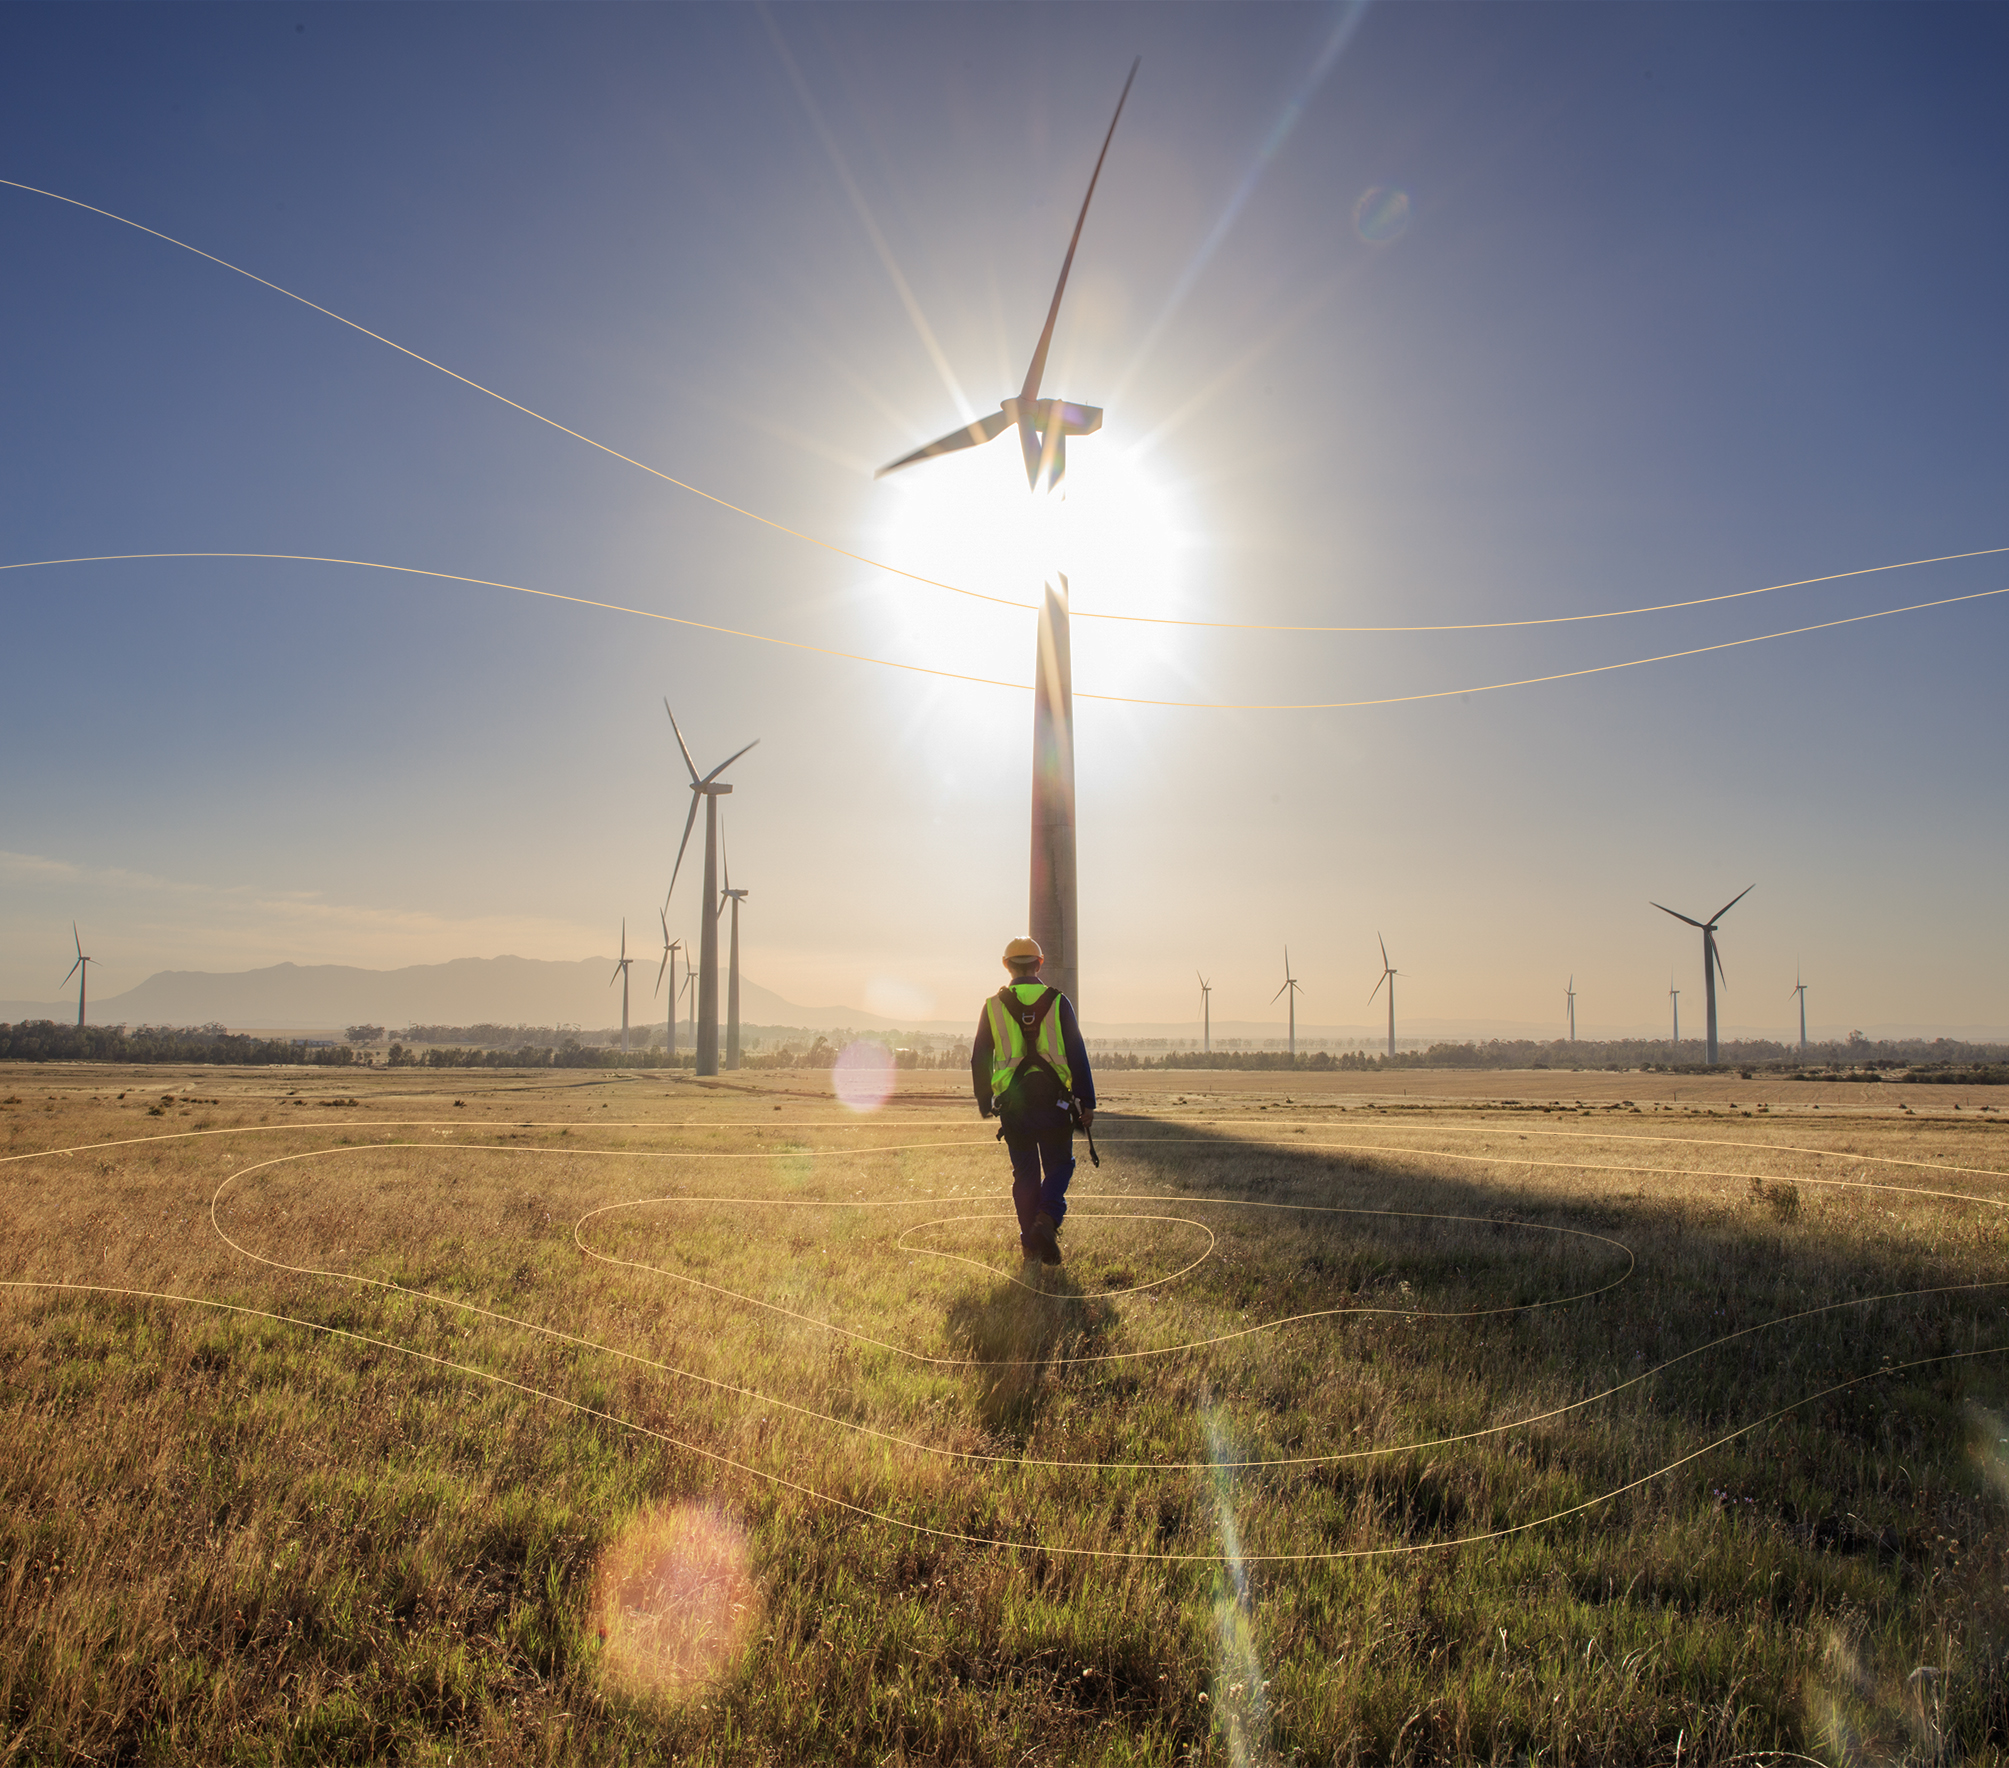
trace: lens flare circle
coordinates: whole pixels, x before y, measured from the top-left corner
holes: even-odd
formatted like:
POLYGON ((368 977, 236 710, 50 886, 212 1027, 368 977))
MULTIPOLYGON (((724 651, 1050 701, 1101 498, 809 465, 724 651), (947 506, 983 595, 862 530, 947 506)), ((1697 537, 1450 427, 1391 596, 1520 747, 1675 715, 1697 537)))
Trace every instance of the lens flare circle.
POLYGON ((1370 244, 1385 244, 1399 237, 1407 228, 1411 214, 1411 201, 1407 192, 1399 188, 1376 186, 1364 191, 1354 205, 1353 218, 1355 229, 1361 239, 1370 244))
POLYGON ((895 1082, 895 1065, 892 1053, 884 1044, 868 1040, 857 1040, 845 1047, 838 1056, 832 1070, 833 1091, 840 1103, 853 1112, 866 1113, 878 1110, 892 1094, 895 1082))
POLYGON ((760 1612, 759 1592, 751 1577, 745 1533, 727 1512, 708 1504, 680 1503, 643 1510, 602 1550, 593 1581, 593 1616, 602 1651, 602 1675, 629 1688, 683 1699, 716 1679, 726 1670, 752 1632, 760 1612))

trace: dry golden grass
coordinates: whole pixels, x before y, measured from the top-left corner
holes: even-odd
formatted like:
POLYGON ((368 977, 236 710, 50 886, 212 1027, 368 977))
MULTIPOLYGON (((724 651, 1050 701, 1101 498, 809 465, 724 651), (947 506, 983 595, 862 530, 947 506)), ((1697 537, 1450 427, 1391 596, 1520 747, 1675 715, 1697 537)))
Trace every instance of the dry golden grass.
POLYGON ((0 1761, 1645 1761, 2002 1759, 2009 1736, 2009 1423, 2009 1138, 1985 1088, 1866 1089, 1649 1075, 1123 1075, 1098 1126, 1106 1164, 1077 1178, 1062 1272, 1022 1278, 999 1149, 944 1075, 915 1074, 883 1112, 851 1117, 807 1074, 708 1088, 677 1077, 241 1073, 48 1067, 0 1072, 0 1577, 0 1761))

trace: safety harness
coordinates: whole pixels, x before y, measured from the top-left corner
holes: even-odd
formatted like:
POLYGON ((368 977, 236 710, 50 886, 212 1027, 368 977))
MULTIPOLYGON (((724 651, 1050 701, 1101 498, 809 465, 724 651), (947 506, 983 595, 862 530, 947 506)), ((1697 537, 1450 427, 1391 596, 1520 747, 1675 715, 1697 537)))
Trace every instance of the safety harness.
MULTIPOLYGON (((1030 1005, 1018 997, 1012 984, 1006 984, 998 994, 1026 1047, 999 1099, 1020 1088, 1027 1076, 1038 1069, 1051 1077, 1059 1090, 1058 1103, 1065 1103, 1071 1123, 1086 1134, 1092 1165, 1100 1167, 1091 1127, 1083 1122, 1078 1102, 1073 1098, 1071 1087, 1038 1048, 1038 1037, 1047 1017, 1061 997, 1058 990, 1050 986, 1030 1005)), ((997 1139, 1004 1139, 1003 1114, 1001 1109, 997 1139)))

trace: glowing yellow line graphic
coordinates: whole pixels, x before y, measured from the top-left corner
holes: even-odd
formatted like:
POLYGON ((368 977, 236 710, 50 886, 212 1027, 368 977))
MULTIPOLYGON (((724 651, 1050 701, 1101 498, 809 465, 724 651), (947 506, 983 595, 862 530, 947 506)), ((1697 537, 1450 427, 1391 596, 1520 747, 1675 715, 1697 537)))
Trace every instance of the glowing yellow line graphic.
MULTIPOLYGON (((205 250, 136 221, 75 198, 1 177, 0 186, 47 198, 131 228, 190 253, 287 298, 578 441, 721 508, 842 558, 919 584, 1001 606, 1037 611, 1037 604, 990 595, 916 573, 838 545, 706 491, 578 431, 314 301, 205 250)), ((1346 634, 1388 634, 1496 630, 1614 619, 1678 610, 1882 572, 2006 553, 2009 547, 2000 547, 1864 568, 1724 594, 1624 610, 1498 621, 1409 625, 1321 625, 1201 620, 1176 617, 1100 613, 1083 609, 1071 610, 1073 618, 1203 629, 1346 634)), ((137 557, 190 556, 280 557, 284 555, 188 554, 180 555, 126 555, 137 557)), ((1392 702, 1364 701, 1338 704, 1361 706, 1392 702)), ((1146 704, 1187 705, 1183 702, 1142 701, 1146 704)), ((952 679, 979 681, 986 679, 954 675, 952 679)), ((762 641, 786 645, 791 641, 770 639, 762 641)), ((736 633, 732 636, 756 637, 760 635, 736 633)), ((884 664, 889 667, 912 668, 908 665, 884 664)), ((855 660, 881 662, 885 660, 863 658, 855 660)), ((1268 708, 1237 707, 1243 711, 1268 708)), ((1489 689, 1457 690, 1477 693, 1489 689)), ((849 653, 827 652, 848 657, 849 653)))
MULTIPOLYGON (((862 654, 572 595, 464 575, 371 561, 279 553, 204 551, 87 556, 0 564, 0 572, 62 565, 202 558, 333 564, 486 587, 673 624, 795 650, 971 684, 1030 692, 1030 684, 983 677, 862 654)), ((2009 593, 2005 587, 1824 621, 1794 628, 1645 657, 1519 679, 1401 695, 1343 701, 1278 703, 1186 701, 1075 690, 1074 698, 1120 704, 1193 710, 1280 711, 1354 710, 1453 698, 1546 684, 1673 661, 1859 623, 1987 599, 2009 593)))

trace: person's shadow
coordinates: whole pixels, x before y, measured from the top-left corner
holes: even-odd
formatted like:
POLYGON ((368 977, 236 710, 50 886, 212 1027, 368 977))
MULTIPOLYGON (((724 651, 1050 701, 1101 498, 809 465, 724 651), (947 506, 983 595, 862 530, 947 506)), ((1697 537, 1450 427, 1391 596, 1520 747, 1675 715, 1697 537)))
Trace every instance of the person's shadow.
POLYGON ((1023 1443, 1050 1387, 1046 1377, 1053 1365, 1092 1352, 1117 1317, 1110 1303, 1085 1292, 1067 1270, 1030 1266, 1023 1278, 1002 1278, 951 1303, 945 1321, 946 1337, 956 1353, 975 1361, 976 1410, 987 1431, 1023 1443))

